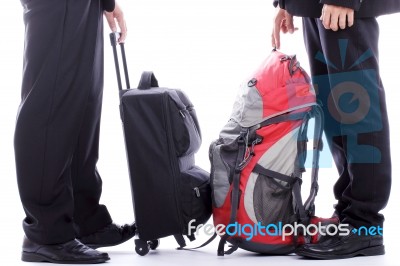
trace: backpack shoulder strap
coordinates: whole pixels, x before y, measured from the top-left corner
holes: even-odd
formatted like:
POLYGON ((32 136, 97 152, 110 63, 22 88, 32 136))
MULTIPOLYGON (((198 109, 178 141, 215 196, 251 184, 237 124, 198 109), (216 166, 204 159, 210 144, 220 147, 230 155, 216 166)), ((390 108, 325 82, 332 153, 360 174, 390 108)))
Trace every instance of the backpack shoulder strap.
POLYGON ((176 249, 181 250, 189 250, 187 251, 199 249, 206 246, 212 242, 217 236, 217 235, 216 231, 208 240, 199 246, 193 248, 189 248, 179 247, 176 249))
MULTIPOLYGON (((240 136, 237 141, 239 146, 237 158, 236 159, 235 170, 233 174, 231 198, 231 209, 229 225, 235 223, 236 219, 240 195, 240 191, 239 189, 241 172, 240 165, 244 158, 246 149, 245 144, 245 140, 247 132, 242 132, 240 136)), ((238 248, 236 244, 227 251, 224 250, 225 245, 229 236, 228 234, 224 234, 221 238, 219 243, 217 252, 218 256, 223 256, 226 254, 228 255, 234 252, 238 248)))
POLYGON ((314 207, 314 203, 318 190, 318 184, 319 160, 320 152, 322 149, 322 139, 323 125, 324 123, 322 109, 317 103, 316 105, 312 106, 310 111, 304 116, 303 122, 298 137, 298 156, 294 174, 294 175, 300 179, 301 173, 305 171, 305 157, 306 147, 304 143, 307 139, 308 122, 311 118, 315 118, 314 134, 313 139, 313 152, 312 161, 311 184, 310 194, 305 202, 303 203, 301 192, 301 183, 297 182, 293 184, 293 196, 296 204, 297 218, 302 223, 308 223, 309 217, 314 214, 315 209, 314 207))
POLYGON ((313 156, 312 163, 311 184, 311 188, 309 196, 304 204, 305 209, 312 215, 314 214, 314 202, 319 188, 318 183, 319 162, 320 152, 323 147, 322 136, 324 124, 324 120, 322 108, 318 104, 312 108, 312 115, 315 119, 314 135, 313 140, 313 156))

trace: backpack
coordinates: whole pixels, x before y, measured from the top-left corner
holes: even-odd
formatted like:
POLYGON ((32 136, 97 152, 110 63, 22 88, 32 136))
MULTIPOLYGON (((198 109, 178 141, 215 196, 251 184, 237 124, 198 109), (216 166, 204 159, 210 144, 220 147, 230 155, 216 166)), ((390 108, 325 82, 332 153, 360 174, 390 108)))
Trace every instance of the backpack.
POLYGON ((322 138, 323 118, 321 108, 316 102, 316 97, 308 75, 301 67, 295 56, 289 56, 274 50, 249 80, 241 87, 234 105, 230 120, 221 131, 218 139, 211 144, 209 154, 211 165, 211 180, 214 226, 218 229, 226 229, 218 232, 221 237, 218 249, 218 255, 230 254, 238 248, 265 254, 291 254, 298 244, 305 242, 304 231, 294 235, 285 225, 308 224, 315 211, 314 202, 318 189, 318 168, 319 154, 322 149, 322 138), (302 174, 305 170, 305 164, 307 153, 307 129, 311 118, 315 118, 314 124, 313 152, 310 194, 304 204, 301 195, 302 174), (227 241, 232 246, 227 252, 223 249, 227 241))

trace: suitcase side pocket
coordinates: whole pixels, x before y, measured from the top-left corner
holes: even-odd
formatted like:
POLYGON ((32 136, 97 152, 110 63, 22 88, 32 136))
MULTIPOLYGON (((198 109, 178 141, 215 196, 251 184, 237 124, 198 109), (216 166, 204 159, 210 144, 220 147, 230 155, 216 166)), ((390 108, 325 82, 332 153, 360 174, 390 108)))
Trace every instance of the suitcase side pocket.
POLYGON ((210 184, 209 173, 202 169, 196 166, 195 166, 190 169, 186 171, 181 173, 181 207, 184 230, 183 234, 186 235, 194 234, 193 229, 190 233, 188 230, 188 225, 192 220, 196 220, 190 224, 196 227, 200 224, 205 224, 209 220, 212 211, 211 190, 210 184))

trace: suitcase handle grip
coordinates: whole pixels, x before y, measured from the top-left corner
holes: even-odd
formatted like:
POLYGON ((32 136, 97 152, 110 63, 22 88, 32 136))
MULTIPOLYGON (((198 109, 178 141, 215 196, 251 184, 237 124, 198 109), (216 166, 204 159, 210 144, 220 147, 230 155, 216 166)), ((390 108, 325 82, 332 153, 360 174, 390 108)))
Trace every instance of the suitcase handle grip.
MULTIPOLYGON (((114 60, 116 72, 119 91, 123 91, 122 85, 120 69, 119 65, 118 54, 116 46, 118 45, 118 41, 117 41, 120 35, 118 32, 112 32, 114 33, 110 33, 110 37, 111 45, 113 50, 114 60)), ((126 85, 126 89, 130 89, 130 84, 128 71, 127 64, 126 55, 124 45, 124 43, 119 43, 123 65, 125 80, 126 85)))
POLYGON ((146 90, 154 87, 158 87, 158 81, 152 71, 144 71, 142 74, 138 87, 138 89, 142 90, 146 90))

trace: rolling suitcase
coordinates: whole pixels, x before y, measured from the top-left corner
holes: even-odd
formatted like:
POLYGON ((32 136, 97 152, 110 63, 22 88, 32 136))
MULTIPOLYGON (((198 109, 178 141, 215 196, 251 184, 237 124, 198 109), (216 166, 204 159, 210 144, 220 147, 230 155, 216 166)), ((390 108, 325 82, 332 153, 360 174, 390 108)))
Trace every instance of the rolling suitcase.
POLYGON ((188 223, 192 221, 191 225, 205 224, 211 215, 211 199, 210 174, 195 165, 194 155, 198 150, 201 144, 201 136, 199 124, 192 103, 181 90, 158 87, 158 82, 152 72, 143 72, 142 76, 137 89, 130 89, 129 79, 124 45, 120 43, 121 53, 127 89, 122 89, 122 85, 119 64, 117 49, 116 33, 111 33, 110 37, 113 50, 120 97, 120 111, 123 127, 130 177, 137 236, 135 240, 135 250, 140 255, 146 255, 150 249, 155 249, 159 243, 159 238, 170 236, 174 236, 181 248, 186 245, 184 235, 190 240, 194 240, 194 232, 188 231, 188 223))

